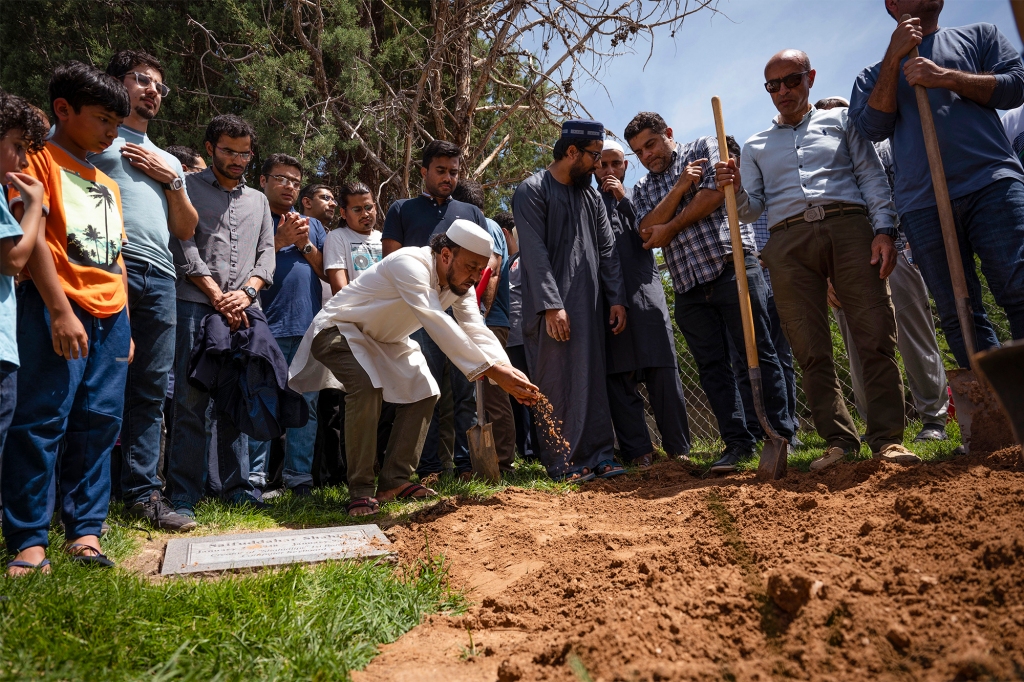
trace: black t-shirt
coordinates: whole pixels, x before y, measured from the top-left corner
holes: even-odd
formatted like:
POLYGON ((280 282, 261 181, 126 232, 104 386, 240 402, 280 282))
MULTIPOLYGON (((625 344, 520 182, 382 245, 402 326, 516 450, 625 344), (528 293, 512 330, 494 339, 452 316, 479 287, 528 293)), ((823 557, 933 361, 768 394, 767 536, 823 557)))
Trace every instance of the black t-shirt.
POLYGON ((446 231, 456 219, 467 219, 486 230, 486 220, 482 212, 474 205, 450 199, 439 206, 434 199, 425 195, 413 198, 398 200, 392 204, 386 215, 382 239, 391 239, 397 241, 404 247, 418 247, 427 246, 433 234, 446 231))

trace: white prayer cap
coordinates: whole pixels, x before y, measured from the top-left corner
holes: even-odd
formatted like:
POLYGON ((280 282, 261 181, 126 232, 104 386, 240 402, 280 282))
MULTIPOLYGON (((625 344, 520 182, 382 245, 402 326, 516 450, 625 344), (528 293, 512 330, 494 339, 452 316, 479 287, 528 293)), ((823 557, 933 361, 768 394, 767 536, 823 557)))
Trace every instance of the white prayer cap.
POLYGON ((602 151, 617 151, 621 153, 625 156, 625 151, 621 144, 616 141, 609 138, 605 138, 602 151))
POLYGON ((460 246, 476 254, 490 257, 494 248, 493 239, 487 231, 471 221, 464 219, 456 219, 445 233, 451 240, 460 246))

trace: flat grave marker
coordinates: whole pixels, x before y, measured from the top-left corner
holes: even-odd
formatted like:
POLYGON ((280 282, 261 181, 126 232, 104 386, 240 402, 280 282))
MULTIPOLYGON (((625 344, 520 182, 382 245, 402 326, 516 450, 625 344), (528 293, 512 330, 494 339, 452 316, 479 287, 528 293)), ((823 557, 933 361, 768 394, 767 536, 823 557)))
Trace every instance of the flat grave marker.
POLYGON ((252 567, 318 562, 333 559, 367 558, 392 554, 390 542, 376 524, 337 527, 278 531, 173 539, 168 542, 160 575, 218 571, 252 567))

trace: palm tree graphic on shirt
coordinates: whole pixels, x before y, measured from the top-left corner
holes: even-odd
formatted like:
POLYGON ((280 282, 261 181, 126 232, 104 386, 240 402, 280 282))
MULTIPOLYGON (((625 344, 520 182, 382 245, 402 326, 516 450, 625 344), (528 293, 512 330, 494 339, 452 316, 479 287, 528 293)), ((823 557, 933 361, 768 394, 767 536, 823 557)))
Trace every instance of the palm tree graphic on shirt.
MULTIPOLYGON (((110 261, 109 237, 109 214, 114 208, 115 204, 113 194, 106 186, 94 182, 87 192, 94 198, 96 207, 103 209, 104 221, 104 235, 103 239, 106 249, 103 262, 108 264, 110 261)), ((99 253, 97 248, 95 253, 97 261, 99 261, 99 253)), ((89 228, 93 228, 90 224, 89 228)))
POLYGON ((120 212, 114 193, 110 188, 100 183, 90 181, 64 168, 62 194, 66 220, 67 254, 70 261, 76 264, 99 268, 110 272, 121 273, 117 261, 121 249, 122 223, 120 212))

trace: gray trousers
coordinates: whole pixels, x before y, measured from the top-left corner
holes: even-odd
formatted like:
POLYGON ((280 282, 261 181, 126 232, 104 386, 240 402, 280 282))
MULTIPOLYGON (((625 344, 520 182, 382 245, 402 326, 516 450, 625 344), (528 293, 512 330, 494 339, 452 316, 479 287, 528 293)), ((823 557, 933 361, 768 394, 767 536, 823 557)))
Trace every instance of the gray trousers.
MULTIPOLYGON (((924 424, 945 425, 947 416, 948 398, 945 370, 936 340, 936 333, 926 285, 918 269, 909 263, 902 252, 898 254, 896 267, 888 279, 896 315, 897 331, 897 345, 903 361, 915 407, 924 424)), ((861 360, 851 339, 846 316, 842 309, 834 309, 834 313, 846 346, 849 359, 856 407, 862 418, 867 419, 865 393, 861 360)))
MULTIPOLYGON (((353 355, 346 338, 333 326, 322 331, 314 338, 311 350, 313 356, 330 370, 345 387, 345 441, 348 483, 351 498, 372 497, 377 493, 374 478, 374 466, 377 448, 377 429, 382 403, 382 389, 374 387, 369 377, 353 355)), ((379 486, 382 491, 394 489, 409 481, 418 464, 436 400, 435 395, 413 403, 396 405, 396 413, 379 478, 379 486)))

